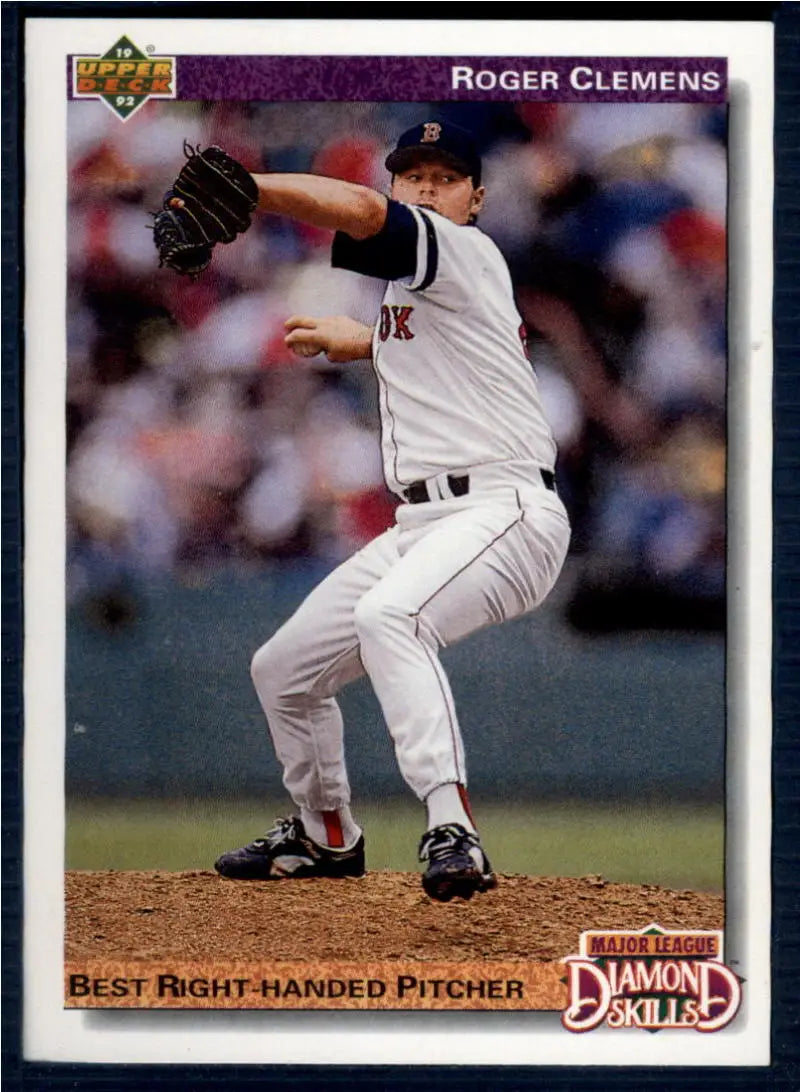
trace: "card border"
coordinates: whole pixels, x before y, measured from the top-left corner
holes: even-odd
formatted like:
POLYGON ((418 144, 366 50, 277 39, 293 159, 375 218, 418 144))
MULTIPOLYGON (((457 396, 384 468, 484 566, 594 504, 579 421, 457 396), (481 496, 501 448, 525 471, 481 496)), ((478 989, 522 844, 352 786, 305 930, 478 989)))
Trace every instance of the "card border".
MULTIPOLYGON (((22 43, 26 18, 45 15, 186 18, 184 5, 98 4, 7 4, 2 11, 3 53, 3 210, 6 214, 2 259, 6 282, 2 325, 3 411, 4 432, 2 510, 4 522, 2 592, 5 638, 3 704, 6 721, 3 743, 4 904, 3 1031, 7 1078, 21 1088, 96 1087, 113 1073, 116 1087, 177 1085, 184 1067, 26 1063, 21 1058, 21 848, 22 844, 19 753, 22 731, 21 649, 22 645, 21 551, 23 542, 21 475, 24 450, 20 414, 24 380, 22 370, 22 307, 25 271, 17 273, 21 247, 24 180, 22 149, 24 49, 22 43)), ((773 1066, 714 1069, 729 1087, 754 1087, 798 1060, 789 1017, 797 968, 797 921, 790 908, 798 853, 791 829, 792 753, 800 734, 792 721, 798 704, 793 692, 791 638, 796 633, 791 611, 797 607, 797 546, 798 494, 793 485, 800 449, 794 417, 800 404, 798 367, 790 358, 798 339, 797 302, 800 229, 793 199, 800 177, 796 116, 800 80, 795 53, 800 36, 800 11, 797 4, 781 5, 744 5, 745 12, 729 22, 774 15, 776 30, 776 247, 775 322, 774 544, 774 764, 775 810, 773 860, 775 906, 773 918, 773 1066)), ((386 1087, 412 1087, 425 1079, 425 1071, 393 1066, 294 1067, 224 1066, 186 1068, 186 1078, 208 1088, 279 1075, 296 1088, 323 1075, 330 1088, 362 1074, 386 1087)), ((534 1071, 551 1088, 569 1087, 578 1074, 590 1086, 608 1087, 613 1075, 616 1087, 650 1085, 659 1071, 634 1067, 581 1067, 547 1066, 534 1071)), ((493 1087, 516 1086, 532 1072, 529 1067, 457 1069, 461 1087, 484 1085, 490 1075, 493 1087)), ((713 1070, 694 1068, 661 1070, 674 1088, 713 1070)), ((306 5, 301 18, 332 17, 334 5, 306 5)), ((683 18, 715 18, 695 3, 683 18)), ((273 13, 298 18, 295 5, 275 5, 273 13)), ((537 10, 543 19, 575 18, 560 11, 537 10)), ((647 19, 664 17, 653 12, 664 5, 649 5, 647 19)), ((233 18, 234 3, 225 6, 225 18, 233 18)))

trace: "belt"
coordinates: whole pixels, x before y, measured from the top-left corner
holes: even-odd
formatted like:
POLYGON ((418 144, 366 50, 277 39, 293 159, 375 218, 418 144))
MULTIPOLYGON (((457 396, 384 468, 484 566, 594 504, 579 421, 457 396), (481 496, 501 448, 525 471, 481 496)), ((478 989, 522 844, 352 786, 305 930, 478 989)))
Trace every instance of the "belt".
MULTIPOLYGON (((423 503, 439 498, 430 494, 427 480, 418 480, 403 489, 403 495, 408 503, 414 504, 423 503)), ((455 498, 469 494, 470 490, 470 475, 454 475, 448 474, 446 479, 448 487, 455 498)), ((546 489, 555 492, 555 476, 552 471, 541 468, 540 473, 542 482, 546 489)))

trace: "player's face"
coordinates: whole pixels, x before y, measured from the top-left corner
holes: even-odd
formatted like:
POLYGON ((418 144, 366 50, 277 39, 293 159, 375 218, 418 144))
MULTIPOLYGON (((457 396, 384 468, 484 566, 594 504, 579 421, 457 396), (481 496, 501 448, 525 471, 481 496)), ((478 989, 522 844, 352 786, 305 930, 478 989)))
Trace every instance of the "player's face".
POLYGON ((474 188, 470 177, 462 175, 454 167, 435 161, 423 162, 393 176, 391 195, 395 200, 434 211, 460 225, 468 223, 470 218, 477 215, 483 205, 484 187, 474 188))

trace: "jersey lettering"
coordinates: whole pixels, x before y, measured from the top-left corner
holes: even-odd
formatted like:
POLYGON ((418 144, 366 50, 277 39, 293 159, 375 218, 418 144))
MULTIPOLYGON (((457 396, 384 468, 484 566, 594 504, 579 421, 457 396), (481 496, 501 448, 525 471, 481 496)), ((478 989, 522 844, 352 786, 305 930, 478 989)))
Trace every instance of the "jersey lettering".
POLYGON ((384 303, 381 307, 378 333, 381 341, 385 342, 391 335, 395 339, 405 341, 413 339, 415 335, 408 327, 407 323, 414 309, 414 305, 392 305, 391 308, 384 303))
POLYGON ((409 340, 413 339, 414 335, 407 327, 407 323, 414 308, 408 305, 400 306, 393 305, 391 309, 395 320, 394 338, 400 340, 409 340))
POLYGON ((523 321, 518 328, 518 334, 520 338, 523 356, 533 372, 536 373, 536 369, 533 360, 529 357, 528 350, 528 331, 525 323, 523 321))

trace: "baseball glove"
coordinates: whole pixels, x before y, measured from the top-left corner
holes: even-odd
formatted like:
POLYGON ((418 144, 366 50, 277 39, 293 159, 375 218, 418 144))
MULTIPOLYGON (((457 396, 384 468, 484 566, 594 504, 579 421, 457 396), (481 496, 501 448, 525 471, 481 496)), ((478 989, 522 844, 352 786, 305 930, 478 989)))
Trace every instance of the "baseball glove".
POLYGON ((220 148, 212 145, 202 151, 184 142, 184 150, 187 160, 171 188, 165 193, 162 209, 154 215, 153 229, 155 245, 159 255, 159 266, 167 265, 179 273, 195 277, 210 264, 213 248, 218 243, 229 243, 239 234, 247 230, 258 199, 258 189, 254 180, 244 167, 220 148))

